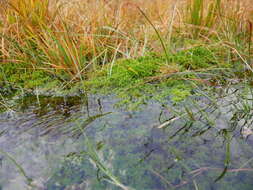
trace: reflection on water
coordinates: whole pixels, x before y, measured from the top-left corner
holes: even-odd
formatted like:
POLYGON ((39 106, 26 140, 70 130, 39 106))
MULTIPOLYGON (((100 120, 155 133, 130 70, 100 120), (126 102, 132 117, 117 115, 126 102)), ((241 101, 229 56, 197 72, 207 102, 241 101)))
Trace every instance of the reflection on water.
POLYGON ((176 189, 235 190, 240 189, 249 190, 253 189, 253 163, 252 112, 252 97, 242 95, 241 91, 235 88, 227 90, 226 95, 216 92, 211 96, 202 92, 201 98, 192 98, 180 105, 172 105, 169 101, 161 102, 150 101, 138 111, 127 111, 113 106, 117 101, 111 96, 102 96, 44 97, 27 96, 21 99, 14 113, 3 112, 0 116, 0 149, 15 159, 16 165, 6 154, 0 154, 0 189, 9 190, 37 189, 42 190, 96 190, 113 189, 158 190, 176 189), (87 137, 98 157, 100 165, 95 162, 96 155, 91 156, 87 144, 87 137), (110 184, 114 175, 125 186, 110 184), (19 165, 24 171, 26 176, 32 179, 30 185, 18 167, 19 165))

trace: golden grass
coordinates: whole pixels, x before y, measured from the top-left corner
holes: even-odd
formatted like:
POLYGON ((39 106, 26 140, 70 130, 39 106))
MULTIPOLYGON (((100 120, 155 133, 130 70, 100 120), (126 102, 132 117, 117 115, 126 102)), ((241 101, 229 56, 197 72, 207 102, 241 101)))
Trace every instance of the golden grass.
POLYGON ((162 0, 73 0, 69 1, 65 0, 1 0, 0 20, 1 24, 0 31, 2 33, 1 40, 1 54, 2 60, 16 60, 16 62, 29 62, 33 68, 40 67, 49 70, 52 68, 59 70, 64 70, 73 78, 79 76, 91 69, 95 69, 100 65, 106 62, 111 62, 120 56, 125 58, 141 56, 150 51, 157 52, 161 52, 162 48, 154 29, 139 10, 141 9, 163 37, 166 44, 173 47, 171 43, 171 38, 175 39, 180 38, 193 38, 211 43, 213 38, 220 40, 221 43, 228 44, 235 49, 239 40, 250 46, 252 38, 253 6, 251 0, 162 0), (13 45, 13 39, 19 46, 13 45), (220 7, 215 7, 218 3, 220 7))

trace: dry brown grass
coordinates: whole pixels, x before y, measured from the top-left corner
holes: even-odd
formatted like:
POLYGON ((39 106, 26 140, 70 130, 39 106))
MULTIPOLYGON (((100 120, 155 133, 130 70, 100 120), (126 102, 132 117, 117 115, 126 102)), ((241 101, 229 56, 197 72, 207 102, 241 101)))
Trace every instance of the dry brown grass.
POLYGON ((24 61, 30 62, 34 68, 40 61, 40 67, 49 68, 65 69, 73 78, 84 72, 93 65, 93 69, 98 64, 112 61, 119 57, 136 57, 141 56, 150 51, 161 52, 162 49, 157 36, 154 30, 150 24, 137 8, 140 7, 153 24, 160 32, 169 47, 171 44, 171 38, 175 39, 183 37, 186 38, 195 38, 211 43, 213 37, 231 46, 236 46, 236 40, 240 39, 246 41, 251 45, 252 35, 253 6, 250 0, 222 0, 219 11, 210 11, 210 5, 216 0, 204 0, 203 9, 200 13, 200 17, 197 23, 193 23, 191 19, 192 13, 190 8, 196 0, 138 0, 134 1, 128 0, 73 0, 69 1, 65 0, 8 0, 1 0, 1 26, 0 30, 3 35, 1 38, 1 55, 4 60, 16 60, 16 62, 24 61), (23 50, 13 46, 9 39, 15 40, 20 46, 28 51, 33 51, 35 57, 39 53, 43 54, 43 57, 39 59, 33 57, 23 50), (209 13, 213 18, 212 23, 210 22, 209 13), (197 35, 193 35, 195 30, 197 35))

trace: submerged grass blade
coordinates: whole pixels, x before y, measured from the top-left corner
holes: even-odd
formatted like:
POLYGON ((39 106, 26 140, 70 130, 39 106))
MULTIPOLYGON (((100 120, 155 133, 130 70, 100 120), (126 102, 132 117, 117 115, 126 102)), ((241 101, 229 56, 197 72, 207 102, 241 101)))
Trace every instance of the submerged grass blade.
POLYGON ((96 148, 94 148, 94 147, 90 141, 90 140, 84 133, 85 137, 85 144, 86 144, 88 149, 87 152, 87 153, 92 161, 96 164, 97 168, 106 176, 105 180, 119 187, 124 190, 135 190, 132 188, 130 188, 124 185, 119 181, 117 177, 113 175, 113 174, 105 165, 101 160, 99 157, 97 151, 96 153, 96 148))
MULTIPOLYGON (((88 136, 86 135, 85 130, 82 126, 78 125, 78 127, 82 133, 85 138, 85 144, 87 147, 87 151, 86 153, 94 164, 96 165, 97 169, 105 175, 102 179, 109 182, 110 183, 115 185, 124 190, 135 190, 132 188, 128 187, 121 183, 119 179, 113 174, 109 168, 107 168, 100 158, 97 152, 96 147, 97 146, 94 146, 88 136)), ((107 115, 109 113, 107 113, 103 115, 107 115)))
POLYGON ((217 182, 223 178, 227 172, 230 162, 231 158, 230 157, 231 152, 230 154, 230 144, 232 139, 229 131, 225 129, 220 133, 222 133, 225 139, 226 147, 225 157, 224 166, 225 166, 222 172, 214 181, 217 182))
POLYGON ((21 175, 22 173, 22 177, 23 175, 28 183, 28 184, 32 184, 31 183, 33 180, 29 177, 27 175, 25 171, 19 163, 17 163, 17 161, 8 153, 0 149, 0 153, 7 157, 16 167, 18 170, 21 175))

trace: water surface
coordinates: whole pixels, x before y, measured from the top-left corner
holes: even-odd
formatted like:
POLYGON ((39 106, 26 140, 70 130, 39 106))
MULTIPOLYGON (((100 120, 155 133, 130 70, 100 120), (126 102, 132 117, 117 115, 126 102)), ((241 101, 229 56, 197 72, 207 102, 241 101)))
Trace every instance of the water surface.
POLYGON ((250 105, 246 106, 250 101, 238 98, 241 93, 237 88, 226 91, 226 96, 215 91, 214 101, 203 94, 200 98, 192 98, 179 105, 174 105, 168 100, 161 102, 151 100, 137 110, 132 111, 114 106, 117 101, 113 96, 82 95, 65 97, 29 96, 22 97, 13 111, 5 109, 0 115, 0 148, 4 153, 0 154, 1 167, 0 174, 0 190, 25 190, 29 189, 42 190, 93 190, 106 189, 111 190, 122 189, 118 186, 111 184, 107 175, 100 170, 88 154, 87 139, 96 152, 101 162, 119 181, 130 189, 141 190, 156 190, 179 189, 186 190, 197 189, 214 190, 219 189, 226 190, 253 190, 253 141, 251 128, 252 124, 250 105), (19 166, 25 171, 25 177, 18 167, 19 166))

